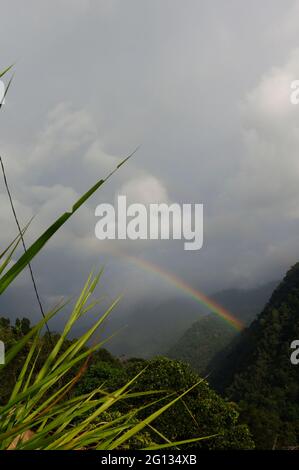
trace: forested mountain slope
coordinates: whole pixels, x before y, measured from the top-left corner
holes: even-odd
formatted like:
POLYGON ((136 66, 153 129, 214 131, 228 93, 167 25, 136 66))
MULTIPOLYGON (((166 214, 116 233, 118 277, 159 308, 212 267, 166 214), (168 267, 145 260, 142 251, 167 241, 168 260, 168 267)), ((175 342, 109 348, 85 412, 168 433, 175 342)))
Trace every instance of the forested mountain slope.
MULTIPOLYGON (((226 349, 238 333, 231 325, 221 318, 214 314, 209 314, 195 322, 168 351, 168 356, 177 359, 182 360, 188 363, 199 373, 204 375, 212 372, 222 360, 226 353, 226 349)), ((271 282, 257 288, 248 290, 242 289, 232 289, 221 291, 213 295, 213 298, 232 313, 237 318, 246 324, 250 323, 262 309, 269 299, 273 289, 277 286, 278 282, 271 282)))
POLYGON ((299 445, 299 366, 292 365, 290 358, 292 351, 290 347, 292 341, 299 338, 299 262, 289 270, 281 283, 274 291, 264 310, 228 351, 226 358, 218 367, 218 371, 211 378, 211 383, 220 390, 225 390, 226 397, 241 404, 242 412, 242 419, 249 424, 254 436, 257 446, 261 448, 278 448, 295 447, 299 445))

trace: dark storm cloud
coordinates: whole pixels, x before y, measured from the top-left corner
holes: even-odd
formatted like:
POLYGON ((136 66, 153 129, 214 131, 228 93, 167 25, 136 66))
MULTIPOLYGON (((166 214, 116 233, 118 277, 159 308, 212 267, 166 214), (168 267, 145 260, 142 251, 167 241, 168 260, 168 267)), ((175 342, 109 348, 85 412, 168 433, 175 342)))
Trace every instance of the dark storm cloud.
MULTIPOLYGON (((15 80, 1 117, 1 151, 5 159, 21 221, 39 213, 28 236, 32 239, 61 211, 67 209, 81 192, 115 165, 122 156, 142 144, 137 156, 55 238, 34 263, 43 297, 49 301, 76 292, 92 265, 106 263, 110 280, 109 296, 125 286, 132 295, 151 289, 161 289, 161 282, 111 255, 103 247, 94 237, 94 208, 102 200, 113 201, 115 194, 123 189, 134 199, 147 202, 150 194, 162 201, 204 203, 205 229, 204 249, 194 253, 183 252, 183 244, 166 242, 157 243, 127 244, 123 249, 151 260, 208 291, 234 285, 252 285, 279 277, 289 264, 297 260, 298 199, 297 186, 299 168, 297 162, 299 141, 296 133, 299 110, 291 106, 288 97, 290 81, 299 77, 299 37, 294 20, 299 11, 299 1, 254 1, 248 4, 235 0, 226 1, 118 1, 66 0, 18 2, 4 0, 1 5, 3 21, 0 33, 2 67, 17 60, 15 80)), ((15 231, 5 195, 1 188, 1 243, 7 243, 15 231)))

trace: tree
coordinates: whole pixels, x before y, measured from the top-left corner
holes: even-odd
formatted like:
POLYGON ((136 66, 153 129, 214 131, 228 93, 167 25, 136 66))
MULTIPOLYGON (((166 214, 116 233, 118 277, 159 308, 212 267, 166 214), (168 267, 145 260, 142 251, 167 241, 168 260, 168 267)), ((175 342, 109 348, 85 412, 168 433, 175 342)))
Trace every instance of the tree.
MULTIPOLYGON (((217 438, 198 442, 196 447, 206 449, 252 449, 254 445, 247 426, 239 424, 238 420, 239 414, 237 406, 224 400, 211 389, 206 381, 201 379, 188 365, 180 361, 173 360, 163 357, 158 357, 148 361, 138 361, 128 362, 125 366, 129 377, 133 377, 138 372, 146 368, 137 381, 135 387, 136 391, 155 390, 164 391, 164 396, 171 394, 178 394, 199 382, 198 386, 190 392, 181 400, 167 411, 156 421, 155 425, 170 441, 178 441, 182 439, 189 439, 200 436, 204 436, 217 434, 217 438)), ((141 403, 139 398, 135 405, 141 403)), ((157 403, 156 408, 162 405, 157 403)))

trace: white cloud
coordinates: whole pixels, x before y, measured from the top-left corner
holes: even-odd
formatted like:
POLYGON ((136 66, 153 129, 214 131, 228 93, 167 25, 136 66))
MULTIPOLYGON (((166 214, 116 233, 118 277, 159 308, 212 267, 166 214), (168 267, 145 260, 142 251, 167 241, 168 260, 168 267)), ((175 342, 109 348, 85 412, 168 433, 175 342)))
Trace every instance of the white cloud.
POLYGON ((261 78, 260 82, 252 91, 248 93, 241 105, 241 114, 244 126, 242 132, 244 154, 239 157, 239 170, 234 178, 230 182, 230 188, 226 197, 232 201, 232 205, 242 206, 243 211, 254 210, 257 217, 262 213, 264 217, 268 213, 283 218, 288 217, 294 206, 299 204, 298 180, 299 176, 299 107, 290 104, 291 85, 292 81, 299 76, 299 50, 295 50, 290 56, 286 63, 280 67, 273 68, 261 78))
MULTIPOLYGON (((39 235, 62 213, 69 210, 82 193, 83 189, 87 191, 86 181, 88 180, 89 187, 116 167, 122 158, 105 153, 93 116, 83 109, 79 110, 62 103, 49 112, 45 124, 41 124, 35 138, 27 147, 25 153, 23 144, 11 146, 8 142, 6 147, 9 158, 7 166, 7 173, 12 176, 10 183, 17 212, 22 224, 26 223, 32 216, 36 215, 26 236, 28 243, 39 235), (81 176, 84 175, 85 184, 82 185, 81 176), (22 157, 26 153, 26 160, 22 157)), ((63 256, 68 253, 78 260, 83 257, 86 263, 92 264, 92 260, 107 252, 113 252, 112 242, 98 243, 93 232, 96 221, 94 211, 98 200, 103 201, 105 197, 112 202, 115 194, 115 181, 111 180, 108 192, 105 186, 104 191, 95 196, 96 201, 84 205, 80 210, 53 239, 45 251, 45 258, 63 256)), ((162 182, 144 170, 139 170, 130 162, 131 181, 125 183, 126 174, 120 170, 117 175, 116 183, 121 186, 121 194, 127 194, 128 198, 143 203, 168 201, 167 191, 162 182)), ((2 209, 0 219, 1 226, 13 227, 13 231, 7 231, 6 243, 10 241, 16 230, 4 188, 0 194, 0 201, 2 209)))
POLYGON ((160 180, 154 176, 143 174, 126 182, 120 189, 118 193, 122 195, 126 195, 129 204, 137 202, 138 203, 147 205, 151 203, 169 203, 169 197, 166 188, 160 180))

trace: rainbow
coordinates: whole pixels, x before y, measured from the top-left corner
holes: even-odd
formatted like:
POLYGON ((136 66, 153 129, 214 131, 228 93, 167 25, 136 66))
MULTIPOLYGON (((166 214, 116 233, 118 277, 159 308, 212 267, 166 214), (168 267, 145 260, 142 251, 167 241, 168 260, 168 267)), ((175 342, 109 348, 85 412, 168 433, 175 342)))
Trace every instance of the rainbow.
POLYGON ((229 324, 233 328, 239 332, 245 328, 245 324, 235 317, 232 313, 200 291, 187 284, 186 282, 177 276, 163 269, 157 265, 147 260, 118 251, 117 252, 113 251, 112 254, 117 255, 129 261, 133 264, 147 271, 158 275, 165 280, 207 308, 213 313, 217 315, 229 324))

